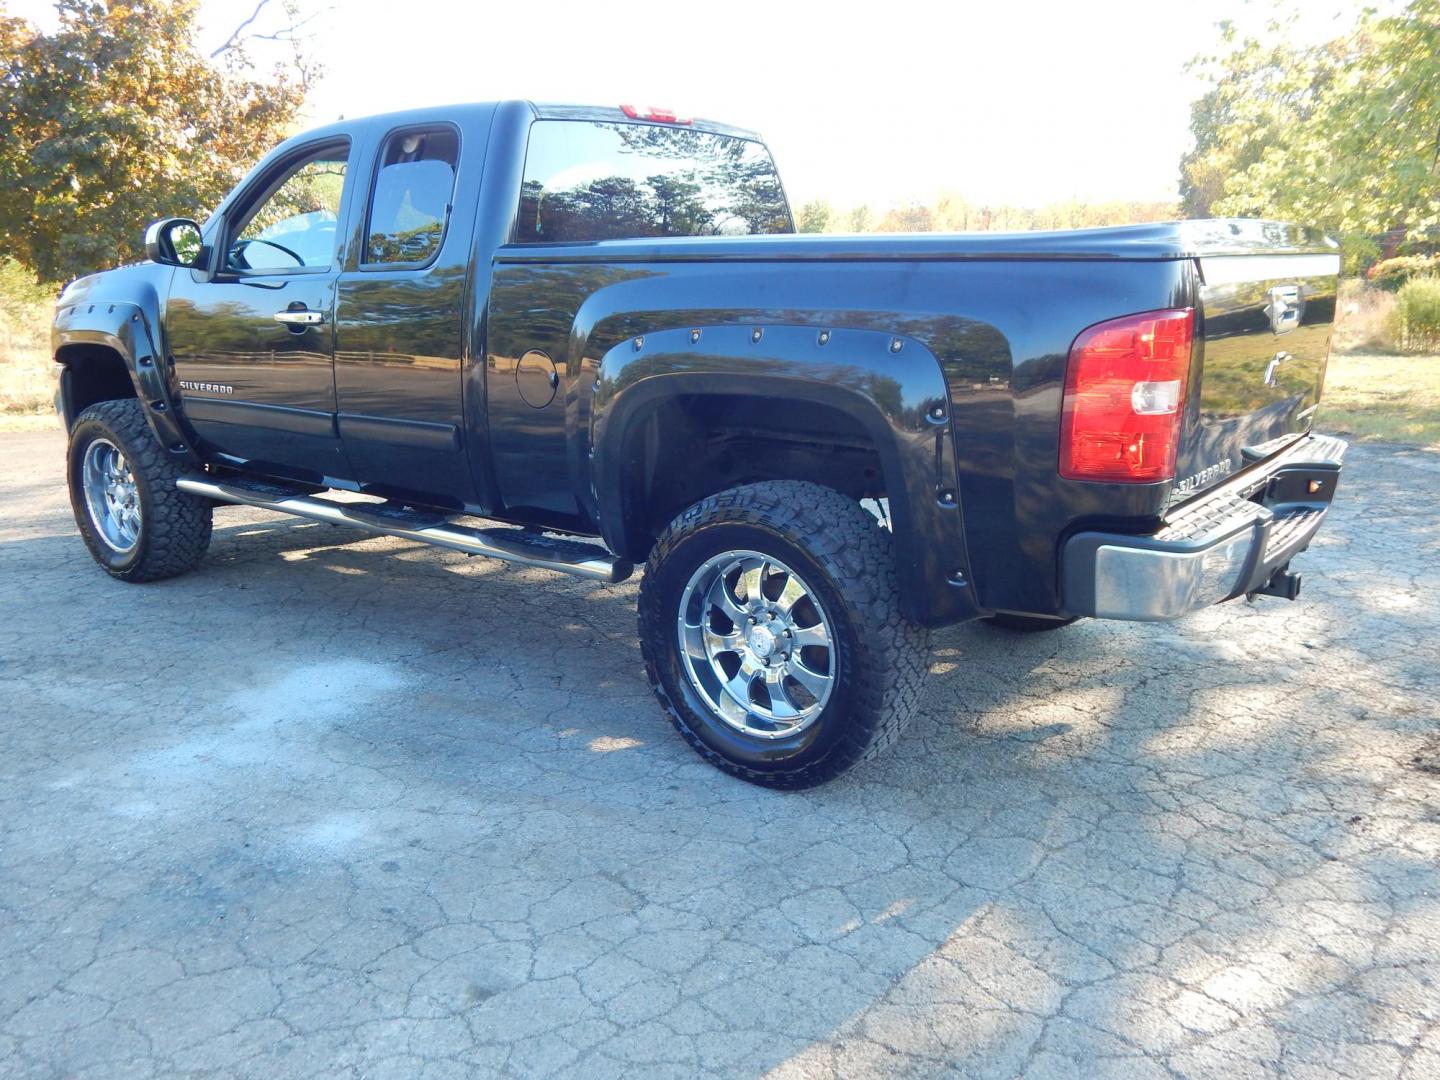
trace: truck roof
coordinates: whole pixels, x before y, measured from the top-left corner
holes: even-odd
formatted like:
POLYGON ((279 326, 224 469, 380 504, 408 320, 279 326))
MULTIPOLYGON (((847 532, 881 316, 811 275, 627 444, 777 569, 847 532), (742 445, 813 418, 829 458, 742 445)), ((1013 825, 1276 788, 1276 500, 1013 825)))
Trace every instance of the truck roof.
MULTIPOLYGON (((488 115, 505 106, 518 106, 528 109, 538 119, 567 119, 611 123, 673 125, 627 116, 619 105, 607 106, 532 102, 517 100, 459 103, 423 107, 407 110, 353 117, 304 131, 306 137, 326 133, 332 128, 338 133, 356 126, 382 125, 388 127, 405 124, 458 119, 479 114, 488 115)), ((763 142, 758 132, 714 120, 695 118, 682 125, 687 129, 763 142)))

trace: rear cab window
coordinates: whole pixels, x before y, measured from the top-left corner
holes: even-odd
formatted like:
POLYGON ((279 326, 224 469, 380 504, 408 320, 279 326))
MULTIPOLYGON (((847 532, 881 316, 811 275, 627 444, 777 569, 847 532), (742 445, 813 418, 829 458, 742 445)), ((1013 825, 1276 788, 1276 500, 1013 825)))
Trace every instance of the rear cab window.
POLYGON ((451 209, 459 147, 459 134, 453 127, 443 126, 393 131, 386 140, 379 159, 369 202, 362 267, 423 268, 431 263, 441 248, 451 209))
POLYGON ((774 163, 764 145, 748 138, 665 125, 542 118, 531 125, 514 243, 526 244, 660 237, 734 236, 793 232, 792 220, 774 163))

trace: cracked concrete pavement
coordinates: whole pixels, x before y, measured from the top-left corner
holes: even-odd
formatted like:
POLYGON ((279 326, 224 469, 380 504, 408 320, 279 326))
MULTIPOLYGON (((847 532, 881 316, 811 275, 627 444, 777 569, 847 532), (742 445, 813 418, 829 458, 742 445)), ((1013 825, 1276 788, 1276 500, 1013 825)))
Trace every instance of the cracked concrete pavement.
POLYGON ((1227 605, 1166 626, 1087 623, 1027 639, 972 625, 939 632, 924 712, 889 755, 830 786, 797 795, 757 790, 706 767, 666 725, 645 684, 634 636, 634 582, 613 589, 252 511, 221 510, 210 556, 191 576, 138 588, 106 579, 76 537, 61 481, 60 435, 0 435, 0 1076, 607 1076, 1440 1076, 1440 455, 1391 447, 1353 447, 1337 510, 1308 556, 1302 601, 1227 605))

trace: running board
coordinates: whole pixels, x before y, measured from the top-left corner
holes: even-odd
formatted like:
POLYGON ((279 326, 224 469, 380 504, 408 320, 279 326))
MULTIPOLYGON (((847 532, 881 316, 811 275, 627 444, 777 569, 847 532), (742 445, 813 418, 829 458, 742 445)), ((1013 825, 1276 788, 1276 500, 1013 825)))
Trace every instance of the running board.
POLYGON ((201 476, 186 476, 176 482, 180 490, 220 502, 252 506, 337 525, 349 525, 365 531, 412 540, 523 565, 545 569, 612 584, 625 580, 634 570, 631 562, 618 558, 599 545, 557 538, 513 527, 473 528, 450 523, 442 516, 383 504, 365 503, 343 504, 268 484, 222 480, 201 476))

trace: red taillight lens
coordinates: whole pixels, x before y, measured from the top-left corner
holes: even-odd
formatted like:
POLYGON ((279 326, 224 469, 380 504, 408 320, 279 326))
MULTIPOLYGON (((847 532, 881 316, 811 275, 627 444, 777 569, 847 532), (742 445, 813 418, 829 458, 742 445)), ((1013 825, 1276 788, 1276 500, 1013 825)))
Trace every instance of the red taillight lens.
POLYGON ((1173 479, 1193 337, 1193 309, 1178 309, 1127 316, 1092 326, 1078 335, 1069 352, 1062 414, 1059 472, 1068 479, 1114 482, 1151 482, 1173 479))
POLYGON ((622 113, 629 118, 680 125, 692 125, 692 119, 680 117, 672 110, 651 106, 641 107, 627 104, 620 106, 622 113))

